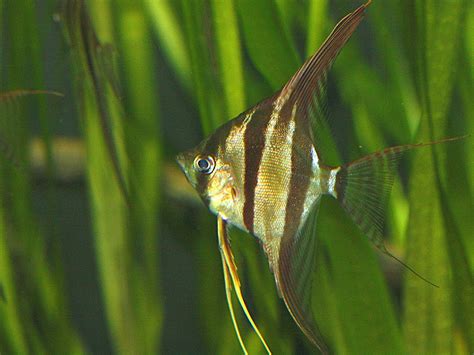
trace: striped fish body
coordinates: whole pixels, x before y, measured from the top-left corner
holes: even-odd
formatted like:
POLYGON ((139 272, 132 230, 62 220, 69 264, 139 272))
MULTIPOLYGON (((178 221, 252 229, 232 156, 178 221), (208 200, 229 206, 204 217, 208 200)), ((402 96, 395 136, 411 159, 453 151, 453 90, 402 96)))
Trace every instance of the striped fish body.
POLYGON ((312 342, 322 350, 326 349, 320 333, 313 320, 310 308, 310 298, 304 296, 311 292, 311 273, 314 259, 316 236, 302 238, 303 246, 294 248, 293 242, 306 224, 310 212, 315 210, 321 195, 327 193, 336 196, 336 175, 340 168, 332 168, 322 165, 312 141, 310 132, 297 115, 297 106, 284 103, 273 97, 264 101, 225 124, 195 148, 179 155, 177 160, 192 185, 212 212, 227 222, 257 237, 266 253, 271 269, 274 273, 277 287, 295 321, 312 342), (299 287, 300 294, 294 295, 292 289, 298 287, 298 281, 286 278, 284 268, 300 275, 305 274, 303 285, 299 287), (297 260, 295 267, 284 262, 292 259, 293 249, 308 249, 305 259, 297 260), (285 257, 281 258, 280 253, 283 249, 285 257), (302 304, 305 298, 307 304, 302 304))
MULTIPOLYGON (((240 291, 240 285, 227 236, 227 222, 250 233, 259 239, 268 259, 279 293, 296 323, 311 342, 325 354, 328 349, 313 319, 311 308, 311 280, 316 250, 316 219, 320 197, 326 193, 336 198, 362 232, 383 252, 392 257, 383 244, 383 210, 400 157, 406 150, 434 143, 405 145, 388 148, 339 167, 330 167, 323 164, 318 149, 318 129, 322 124, 321 119, 326 75, 339 52, 362 20, 369 1, 342 19, 316 53, 308 59, 281 90, 222 126, 195 148, 178 156, 177 160, 189 181, 212 212, 218 216, 219 243, 223 262, 229 308, 240 343, 245 350, 235 319, 230 299, 231 279, 239 301, 249 320, 269 352, 268 347, 249 314, 240 291)), ((400 261, 405 267, 414 272, 411 268, 400 261)))
POLYGON ((190 182, 211 210, 233 225, 252 234, 263 242, 273 242, 281 240, 284 234, 293 234, 305 221, 311 208, 323 193, 329 192, 330 168, 320 166, 318 156, 309 136, 309 132, 298 125, 295 106, 280 107, 276 104, 279 100, 268 99, 224 125, 195 148, 180 155, 178 161, 190 182), (203 159, 209 159, 215 165, 212 172, 208 174, 199 173, 197 163, 203 159))

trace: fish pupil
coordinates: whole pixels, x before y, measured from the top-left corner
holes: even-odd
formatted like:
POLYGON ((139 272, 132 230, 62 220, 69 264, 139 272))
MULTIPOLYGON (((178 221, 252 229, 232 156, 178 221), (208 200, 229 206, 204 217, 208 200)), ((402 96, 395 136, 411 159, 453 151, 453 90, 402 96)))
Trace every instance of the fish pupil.
POLYGON ((205 159, 201 159, 198 161, 198 165, 201 170, 207 170, 209 167, 210 166, 209 162, 205 159))
POLYGON ((212 157, 197 157, 195 161, 195 166, 197 170, 201 173, 205 174, 209 174, 213 171, 215 163, 212 157))

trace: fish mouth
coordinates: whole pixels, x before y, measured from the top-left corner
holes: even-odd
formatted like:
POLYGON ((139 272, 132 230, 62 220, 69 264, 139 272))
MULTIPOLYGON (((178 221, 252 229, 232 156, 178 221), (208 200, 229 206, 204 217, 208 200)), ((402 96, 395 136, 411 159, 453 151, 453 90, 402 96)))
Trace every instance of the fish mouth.
POLYGON ((185 153, 179 153, 175 158, 176 161, 185 177, 192 186, 195 187, 195 182, 193 182, 192 175, 191 177, 190 172, 188 168, 189 163, 188 155, 185 153))
POLYGON ((175 159, 176 159, 176 161, 180 167, 184 172, 185 168, 185 157, 183 153, 181 153, 177 155, 175 159))

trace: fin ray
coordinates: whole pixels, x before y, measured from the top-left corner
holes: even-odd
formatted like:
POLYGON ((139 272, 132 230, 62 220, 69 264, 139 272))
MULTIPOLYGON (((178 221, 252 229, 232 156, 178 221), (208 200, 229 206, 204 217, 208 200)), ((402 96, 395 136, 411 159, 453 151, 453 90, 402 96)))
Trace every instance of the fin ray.
MULTIPOLYGON (((321 139, 318 136, 319 131, 327 126, 326 117, 327 106, 326 97, 326 86, 327 74, 340 51, 352 35, 364 17, 365 9, 369 6, 370 0, 366 4, 362 5, 339 21, 333 30, 314 55, 307 60, 282 89, 280 97, 288 97, 289 105, 292 106, 296 104, 298 108, 297 117, 311 134, 313 140, 321 139)), ((318 147, 320 144, 314 144, 318 147)))
POLYGON ((439 287, 425 278, 408 265, 389 252, 386 248, 383 240, 384 210, 398 166, 401 157, 407 150, 458 140, 466 137, 455 137, 427 143, 410 144, 391 147, 368 155, 355 161, 334 169, 337 173, 333 191, 328 191, 338 200, 354 222, 359 228, 379 250, 396 261, 423 280, 436 287, 439 287))

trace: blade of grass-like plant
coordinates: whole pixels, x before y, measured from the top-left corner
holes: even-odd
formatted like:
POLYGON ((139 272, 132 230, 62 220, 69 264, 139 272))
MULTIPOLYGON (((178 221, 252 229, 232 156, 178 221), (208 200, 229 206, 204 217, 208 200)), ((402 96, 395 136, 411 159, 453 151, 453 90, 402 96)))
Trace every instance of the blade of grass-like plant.
MULTIPOLYGON (((474 160, 474 139, 472 135, 474 131, 474 107, 472 104, 472 92, 474 92, 474 58, 469 64, 469 54, 464 56, 464 63, 459 72, 460 78, 460 92, 464 108, 464 113, 466 125, 466 132, 472 134, 465 140, 464 153, 466 163, 467 177, 470 194, 467 194, 467 191, 462 192, 467 195, 471 202, 474 201, 474 164, 472 163, 474 160)), ((469 259, 474 261, 474 238, 470 237, 474 234, 474 231, 465 237, 464 242, 466 245, 467 252, 470 257, 469 259)), ((472 27, 474 27, 474 16, 472 16, 472 27)), ((469 213, 473 208, 469 208, 469 213)), ((471 32, 474 36, 474 31, 471 32)), ((453 165, 456 162, 452 162, 453 165)))
MULTIPOLYGON (((28 182, 28 172, 9 169, 7 176, 10 191, 15 198, 11 200, 11 204, 8 209, 14 225, 18 224, 19 228, 18 233, 18 238, 24 241, 27 245, 31 245, 32 239, 32 230, 31 207, 28 202, 31 191, 28 182)), ((28 112, 27 107, 17 105, 15 108, 15 117, 2 117, 2 133, 15 152, 18 160, 21 164, 26 166, 26 148, 29 134, 24 113, 28 112)), ((10 51, 6 51, 5 62, 15 68, 27 68, 31 64, 27 58, 35 58, 33 53, 28 46, 26 49, 22 41, 30 39, 30 30, 33 30, 33 24, 26 26, 22 23, 11 21, 6 24, 9 36, 8 40, 11 42, 10 51)), ((31 73, 24 70, 9 70, 5 76, 4 81, 13 87, 23 87, 31 85, 30 78, 31 73)), ((12 2, 7 4, 6 8, 12 19, 19 14, 24 14, 26 22, 33 21, 32 10, 28 8, 35 5, 25 2, 21 3, 17 2, 12 2)))
MULTIPOLYGON (((400 91, 395 81, 388 80, 374 70, 364 59, 361 52, 355 45, 355 43, 349 43, 338 58, 334 65, 335 73, 337 77, 337 83, 344 101, 351 105, 359 105, 364 101, 368 110, 371 122, 381 134, 379 136, 382 140, 386 136, 395 138, 399 142, 405 140, 410 136, 410 132, 408 128, 406 113, 400 103, 403 99, 400 95, 400 91)), ((377 53, 380 49, 376 49, 377 53)))
MULTIPOLYGON (((469 136, 461 142, 446 146, 448 157, 445 162, 446 176, 445 188, 441 190, 443 213, 445 217, 447 236, 447 247, 453 272, 453 292, 457 297, 453 297, 455 321, 455 352, 461 352, 459 347, 467 353, 471 353, 474 349, 474 270, 472 266, 474 261, 473 239, 474 231, 474 221, 472 217, 472 210, 474 206, 471 186, 469 182, 470 173, 469 166, 473 165, 472 152, 466 151, 470 147, 474 147, 470 141, 473 137, 469 136)), ((471 69, 465 68, 467 56, 464 57, 456 76, 459 83, 459 90, 454 91, 461 94, 460 103, 465 105, 452 105, 449 116, 458 118, 457 126, 452 121, 448 128, 455 129, 458 125, 464 131, 471 132, 473 107, 470 99, 466 97, 462 100, 463 92, 470 85, 469 93, 473 92, 472 79, 469 74, 471 69), (459 120, 461 115, 465 117, 464 121, 459 120)), ((458 127, 456 132, 460 132, 458 127)))
POLYGON ((290 34, 290 27, 291 29, 293 24, 292 21, 294 20, 295 16, 294 16, 297 7, 297 1, 293 0, 273 0, 276 5, 285 30, 288 35, 290 34))
MULTIPOLYGON (((413 165, 414 169, 410 179, 410 214, 407 241, 407 263, 421 274, 439 285, 440 289, 435 289, 415 278, 407 275, 405 279, 404 310, 404 330, 407 347, 411 353, 430 353, 451 352, 452 326, 450 270, 448 257, 446 249, 446 240, 445 229, 435 177, 435 166, 430 151, 420 151, 414 153, 413 165)), ((422 131, 427 132, 428 128, 426 123, 422 123, 422 131)))
POLYGON ((173 9, 172 3, 168 0, 143 0, 148 11, 160 43, 161 44, 171 66, 174 67, 176 73, 185 87, 190 89, 191 85, 191 67, 189 55, 187 50, 185 37, 177 15, 173 9))
MULTIPOLYGON (((15 280, 14 269, 6 238, 6 228, 2 205, 0 208, 0 284, 3 296, 0 302, 0 316, 2 320, 0 327, 0 352, 5 353, 27 353, 28 349, 27 343, 21 319, 21 313, 17 296, 17 288, 15 284, 15 280)), ((0 191, 3 196, 4 193, 4 181, 0 181, 0 191)), ((0 167, 1 171, 4 168, 0 167)))
POLYGON ((115 181, 111 170, 110 161, 102 137, 101 128, 98 123, 99 119, 94 96, 89 92, 83 91, 81 116, 84 120, 84 129, 88 154, 87 167, 87 175, 90 191, 92 208, 91 213, 94 223, 95 245, 104 303, 110 331, 117 353, 129 353, 135 351, 138 347, 136 320, 132 310, 132 302, 130 298, 129 281, 130 275, 128 247, 126 239, 126 213, 119 187, 110 181, 115 181))
POLYGON ((212 16, 214 23, 215 35, 220 73, 220 77, 224 92, 226 107, 226 114, 227 118, 234 117, 245 110, 245 96, 244 89, 241 45, 236 13, 233 0, 224 1, 218 0, 212 0, 212 16))
POLYGON ((246 0, 239 0, 237 6, 239 13, 245 39, 245 45, 249 53, 251 59, 255 66, 270 84, 274 90, 278 89, 291 77, 298 67, 300 62, 294 45, 285 29, 276 4, 271 0, 256 1, 246 0))
POLYGON ((327 15, 328 1, 326 0, 310 0, 308 12, 309 13, 308 18, 307 32, 306 45, 306 56, 308 57, 312 55, 323 42, 325 38, 326 34, 327 15))
MULTIPOLYGON (((464 113, 466 125, 466 130, 471 136, 466 139, 464 149, 466 160, 466 168, 468 172, 467 177, 471 193, 471 204, 474 199, 474 139, 473 135, 474 129, 474 106, 472 103, 472 94, 474 91, 474 44, 472 40, 474 37, 474 6, 472 3, 467 14, 464 39, 463 61, 460 69, 458 73, 459 76, 461 96, 464 108, 464 113)), ((470 255, 470 260, 474 260, 474 238, 470 237, 465 240, 468 252, 470 255)))
MULTIPOLYGON (((131 264, 132 256, 129 249, 127 212, 119 181, 115 177, 114 163, 110 155, 108 139, 113 135, 118 138, 114 143, 124 146, 124 141, 122 133, 121 116, 122 109, 107 78, 107 74, 99 64, 102 46, 98 44, 87 10, 82 0, 72 0, 65 3, 65 26, 73 52, 75 74, 78 79, 76 91, 80 116, 82 120, 87 152, 87 178, 90 190, 91 206, 91 215, 93 219, 96 253, 105 309, 114 349, 119 353, 132 353, 141 350, 141 337, 138 333, 137 316, 134 307, 133 293, 129 287, 135 287, 131 264), (108 137, 104 135, 103 115, 104 111, 114 124, 114 132, 110 132, 108 137), (91 65, 96 65, 95 74, 91 72, 91 65)), ((103 5, 100 15, 102 23, 110 21, 110 4, 94 2, 95 5, 103 5)))
POLYGON ((214 77, 213 66, 211 59, 212 54, 211 49, 211 40, 209 31, 209 27, 212 20, 208 16, 209 11, 208 4, 201 4, 197 1, 192 1, 182 0, 181 7, 183 11, 186 31, 187 43, 190 55, 193 84, 193 90, 196 96, 201 123, 205 134, 209 134, 218 126, 226 121, 227 119, 223 113, 222 103, 218 98, 218 90, 216 87, 216 81, 214 77))
POLYGON ((320 221, 324 221, 320 226, 319 230, 322 237, 322 243, 326 246, 329 253, 329 280, 332 290, 318 290, 325 293, 327 298, 333 292, 336 304, 337 316, 329 315, 338 319, 342 328, 339 335, 335 334, 335 353, 343 352, 346 348, 351 353, 380 353, 384 352, 397 353, 402 353, 402 341, 389 295, 376 260, 374 251, 367 240, 350 221, 334 200, 324 199, 320 214, 320 221))
POLYGON ((341 316, 338 310, 338 301, 334 290, 334 286, 331 282, 331 275, 332 271, 328 253, 321 249, 326 248, 320 240, 320 250, 317 256, 317 264, 316 271, 314 276, 313 285, 316 295, 313 295, 313 312, 320 328, 331 347, 340 354, 345 354, 349 353, 344 335, 344 328, 341 322, 341 316))
POLYGON ((136 306, 138 333, 141 337, 140 352, 152 354, 159 349, 162 320, 162 305, 158 282, 159 278, 157 235, 161 178, 163 169, 162 150, 159 139, 159 116, 157 98, 159 93, 157 85, 150 28, 142 7, 140 3, 126 0, 120 0, 116 12, 121 53, 120 59, 123 64, 126 95, 130 114, 127 121, 127 135, 130 158, 131 188, 134 205, 131 211, 132 222, 131 229, 136 241, 134 255, 141 255, 141 262, 134 265, 136 269, 133 276, 137 285, 132 289, 136 306))
MULTIPOLYGON (((442 209, 445 216, 447 236, 447 247, 453 272, 453 291, 456 296, 453 299, 454 320, 457 322, 455 331, 457 343, 454 344, 454 348, 460 345, 460 347, 466 349, 468 353, 472 353, 474 346, 474 324, 473 320, 474 312, 474 279, 473 274, 469 260, 469 255, 466 249, 464 241, 460 237, 461 233, 458 228, 449 206, 446 196, 444 195, 442 199, 443 203, 442 209)), ((470 236, 474 235, 473 230, 474 222, 470 218, 470 236)), ((469 210, 472 211, 472 206, 469 206, 469 210)))
MULTIPOLYGON (((130 205, 128 183, 122 169, 125 169, 126 161, 124 149, 122 125, 119 116, 120 108, 114 105, 113 100, 117 98, 112 95, 108 95, 108 90, 118 91, 114 86, 115 82, 111 77, 111 72, 108 68, 108 64, 114 60, 108 58, 111 53, 108 47, 101 44, 98 37, 92 26, 91 18, 86 12, 85 7, 82 7, 82 12, 79 18, 80 23, 78 28, 81 38, 69 37, 78 41, 72 43, 73 46, 82 46, 83 50, 81 54, 84 58, 85 69, 92 80, 91 82, 97 104, 100 114, 99 116, 105 143, 106 143, 113 169, 124 199, 130 205), (119 111, 113 112, 115 106, 119 111)), ((93 1, 90 5, 96 10, 91 13, 95 14, 96 21, 94 23, 98 25, 98 33, 102 33, 106 40, 111 40, 113 36, 111 28, 111 16, 106 14, 111 12, 108 10, 109 2, 93 1)))
MULTIPOLYGON (((419 124, 421 108, 417 99, 414 80, 410 77, 409 64, 408 59, 402 47, 402 39, 400 34, 403 32, 400 28, 403 24, 401 7, 401 3, 393 0, 382 3, 375 2, 372 7, 373 13, 367 18, 373 27, 373 39, 377 45, 377 55, 381 57, 384 71, 381 80, 382 85, 389 82, 390 95, 389 93, 386 100, 395 105, 399 110, 389 110, 386 115, 378 116, 384 126, 392 127, 391 122, 396 122, 399 126, 389 130, 392 135, 396 135, 397 140, 402 140, 408 137, 413 137, 418 128, 419 124)), ((387 90, 380 90, 386 94, 387 90)))
MULTIPOLYGON (((470 183, 470 169, 474 161, 469 147, 474 148, 471 135, 459 144, 446 146, 448 157, 445 162, 446 176, 445 187, 442 191, 442 202, 443 212, 446 217, 447 243, 453 275, 454 294, 457 296, 453 298, 456 324, 455 351, 460 351, 459 347, 467 353, 472 353, 474 349, 474 258, 473 242, 474 228, 474 220, 471 218, 474 200, 470 183)), ((460 105, 453 105, 450 114, 455 117, 464 116, 464 122, 457 124, 468 132, 472 132, 472 120, 474 108, 468 94, 462 92, 467 89, 470 94, 474 89, 473 85, 472 66, 466 65, 469 61, 469 57, 463 47, 461 62, 456 77, 459 83, 459 89, 461 96, 462 110, 460 105)), ((465 36, 469 36, 469 32, 460 27, 465 36)))
MULTIPOLYGON (((408 351, 412 353, 448 353, 453 351, 453 335, 455 326, 453 312, 453 273, 460 272, 451 268, 447 247, 447 243, 452 243, 451 238, 459 238, 453 235, 448 236, 446 214, 442 211, 449 206, 442 206, 442 182, 446 174, 442 171, 446 166, 446 157, 442 146, 435 149, 436 155, 427 150, 416 152, 410 183, 410 202, 411 208, 408 235, 408 255, 407 262, 416 270, 441 286, 435 290, 411 277, 405 279, 404 312, 404 332, 408 351)), ((447 112, 453 86, 453 69, 456 64, 457 47, 459 43, 464 3, 460 1, 446 1, 418 0, 415 5, 416 10, 417 42, 420 75, 419 84, 424 109, 428 116, 422 121, 420 133, 423 140, 431 140, 445 135, 447 112)))

